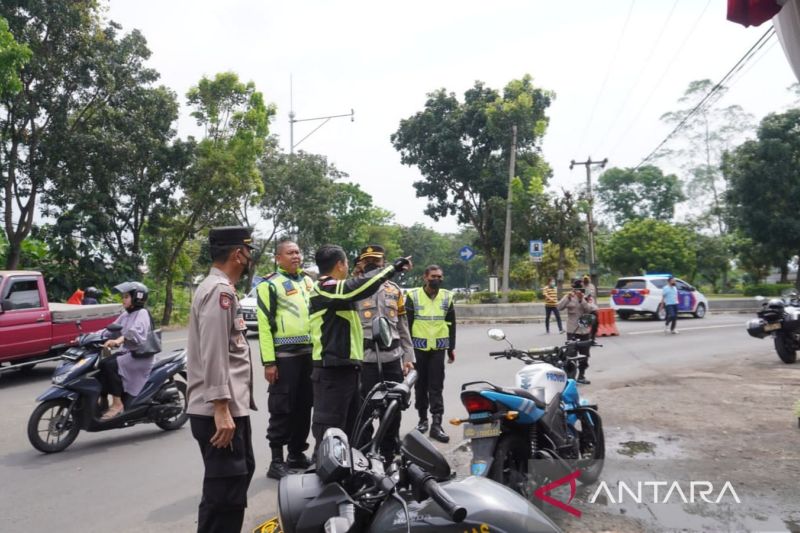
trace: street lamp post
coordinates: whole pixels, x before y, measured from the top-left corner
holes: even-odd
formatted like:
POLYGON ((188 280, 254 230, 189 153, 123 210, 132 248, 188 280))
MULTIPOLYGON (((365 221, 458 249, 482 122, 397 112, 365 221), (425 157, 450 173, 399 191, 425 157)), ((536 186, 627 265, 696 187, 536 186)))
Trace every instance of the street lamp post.
POLYGON ((333 118, 350 117, 352 123, 354 120, 354 111, 352 108, 350 114, 342 114, 317 117, 302 119, 297 119, 293 110, 289 111, 290 133, 290 154, 293 154, 296 146, 297 146, 327 123, 333 118), (312 121, 324 121, 296 143, 294 141, 294 124, 300 122, 308 122, 312 121))

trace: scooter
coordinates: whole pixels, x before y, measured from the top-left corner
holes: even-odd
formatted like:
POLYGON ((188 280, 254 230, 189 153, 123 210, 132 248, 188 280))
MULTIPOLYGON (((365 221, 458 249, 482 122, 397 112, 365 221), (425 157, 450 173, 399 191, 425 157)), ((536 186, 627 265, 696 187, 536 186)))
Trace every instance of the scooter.
MULTIPOLYGON (((27 430, 29 440, 35 449, 45 453, 54 453, 63 451, 76 439, 80 430, 94 432, 127 427, 142 423, 154 423, 163 430, 176 430, 188 421, 187 407, 186 362, 185 349, 174 350, 154 364, 149 377, 141 391, 136 397, 124 396, 123 401, 125 409, 119 416, 103 421, 101 417, 107 403, 101 394, 102 386, 98 378, 100 361, 105 350, 102 345, 109 337, 102 332, 80 335, 77 345, 65 351, 52 377, 52 386, 36 399, 40 403, 33 411, 29 419, 27 430), (176 379, 180 375, 184 381, 176 379)), ((118 334, 120 326, 113 324, 106 329, 113 335, 118 334)))
POLYGON ((747 331, 750 336, 757 338, 773 337, 775 349, 780 359, 787 364, 794 364, 797 359, 797 351, 800 347, 800 299, 796 291, 788 291, 783 294, 781 298, 773 298, 768 300, 760 296, 756 297, 757 301, 762 301, 762 307, 757 313, 758 318, 747 322, 747 331))
MULTIPOLYGON (((471 440, 472 457, 470 467, 472 475, 488 477, 513 489, 529 499, 538 487, 578 471, 578 479, 586 485, 598 479, 604 464, 605 446, 602 422, 596 406, 581 398, 576 381, 564 370, 573 370, 579 361, 587 356, 577 354, 581 348, 599 345, 590 340, 581 341, 571 340, 562 345, 529 350, 518 350, 509 342, 510 348, 489 354, 496 359, 518 359, 527 365, 516 373, 516 388, 500 387, 484 380, 462 384, 461 400, 469 414, 468 418, 451 420, 451 424, 464 426, 464 437, 471 440), (479 390, 469 388, 480 384, 479 390)), ((582 315, 578 327, 590 327, 595 319, 594 315, 582 315)), ((488 333, 493 340, 506 340, 504 331, 491 328, 488 333)))
POLYGON ((383 382, 373 390, 374 394, 364 412, 383 411, 377 431, 367 444, 360 449, 351 446, 345 433, 336 427, 327 430, 317 450, 315 471, 286 476, 279 481, 277 525, 271 520, 270 527, 278 526, 283 533, 424 532, 503 531, 556 532, 560 529, 535 506, 508 488, 485 478, 471 476, 460 481, 453 481, 450 467, 443 455, 416 429, 407 434, 401 442, 399 457, 385 469, 386 460, 379 454, 380 445, 390 424, 410 403, 410 392, 416 380, 417 373, 411 370, 402 383, 383 382))

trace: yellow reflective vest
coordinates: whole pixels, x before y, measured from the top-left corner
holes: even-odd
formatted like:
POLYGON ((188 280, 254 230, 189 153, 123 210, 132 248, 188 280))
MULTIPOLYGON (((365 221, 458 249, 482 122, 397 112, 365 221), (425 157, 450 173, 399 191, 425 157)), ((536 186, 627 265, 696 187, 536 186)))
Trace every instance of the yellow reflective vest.
POLYGON ((258 285, 257 290, 259 337, 262 364, 274 363, 277 352, 292 347, 295 352, 299 345, 307 345, 309 353, 311 349, 311 339, 309 309, 309 298, 313 283, 307 275, 301 273, 296 276, 291 276, 279 269, 258 285))
POLYGON ((412 342, 415 349, 425 351, 451 349, 449 338, 449 324, 445 319, 453 303, 453 297, 451 291, 440 288, 435 298, 431 299, 422 287, 410 289, 406 294, 406 299, 413 301, 414 314, 411 332, 412 342))

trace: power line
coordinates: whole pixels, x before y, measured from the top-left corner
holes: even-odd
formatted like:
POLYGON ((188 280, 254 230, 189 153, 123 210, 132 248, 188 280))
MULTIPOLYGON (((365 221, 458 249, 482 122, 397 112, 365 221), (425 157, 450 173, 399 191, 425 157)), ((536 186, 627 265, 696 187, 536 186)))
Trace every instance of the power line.
POLYGON ((662 146, 668 142, 674 134, 678 132, 689 119, 701 109, 703 105, 707 102, 723 88, 724 84, 730 77, 741 69, 766 42, 770 38, 775 35, 774 27, 770 27, 728 72, 698 103, 695 107, 691 109, 667 136, 633 169, 638 169, 652 158, 662 146))
POLYGON ((708 0, 704 7, 679 46, 669 61, 661 76, 655 84, 645 100, 639 108, 632 119, 619 137, 610 151, 609 155, 612 157, 623 140, 625 139, 632 128, 637 122, 645 108, 646 108, 668 74, 671 70, 675 62, 697 29, 712 0, 708 0))
POLYGON ((579 151, 581 150, 587 133, 591 127, 596 109, 600 99, 603 93, 621 46, 636 0, 632 0, 615 49, 613 53, 603 81, 597 94, 595 101, 591 110, 587 124, 578 143, 579 151))

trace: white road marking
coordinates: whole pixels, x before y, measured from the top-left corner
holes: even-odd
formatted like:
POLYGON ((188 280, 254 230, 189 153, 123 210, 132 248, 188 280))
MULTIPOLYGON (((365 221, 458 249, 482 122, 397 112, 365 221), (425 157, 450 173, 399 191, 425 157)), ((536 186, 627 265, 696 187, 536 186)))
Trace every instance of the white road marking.
MULTIPOLYGON (((744 330, 745 324, 743 323, 741 324, 727 324, 723 325, 701 326, 695 327, 675 328, 680 332, 695 330, 702 330, 723 328, 736 327, 743 328, 744 330)), ((633 332, 626 333, 626 335, 638 335, 658 333, 663 333, 665 329, 661 328, 659 329, 649 330, 633 332)))

